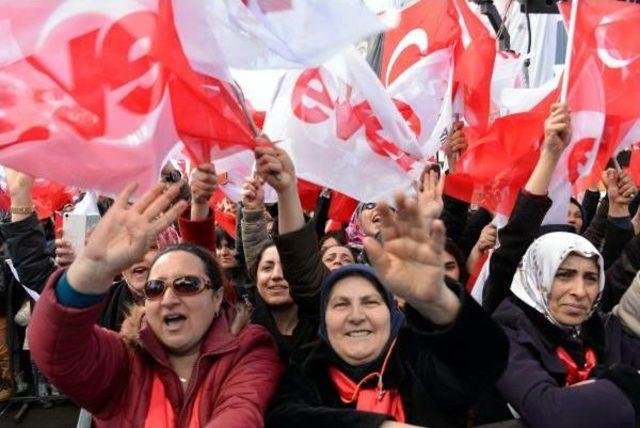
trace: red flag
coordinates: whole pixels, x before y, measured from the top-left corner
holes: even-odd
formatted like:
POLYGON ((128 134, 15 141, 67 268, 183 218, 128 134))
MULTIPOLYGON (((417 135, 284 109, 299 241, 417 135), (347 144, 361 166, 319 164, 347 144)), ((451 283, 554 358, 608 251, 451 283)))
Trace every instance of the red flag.
POLYGON ((491 83, 496 53, 496 42, 480 19, 469 7, 466 0, 452 0, 457 11, 460 30, 460 39, 456 46, 455 59, 455 68, 454 81, 459 86, 454 91, 462 91, 464 106, 464 117, 468 124, 482 132, 487 129, 489 123, 491 83))
POLYGON ((236 238, 236 216, 232 214, 227 212, 223 212, 219 210, 214 210, 215 219, 215 223, 219 226, 230 236, 235 240, 236 238))
POLYGON ((513 114, 496 119, 485 135, 468 133, 469 147, 460 160, 456 173, 450 173, 445 182, 445 193, 462 200, 484 207, 490 211, 509 215, 512 209, 520 189, 524 187, 537 161, 541 142, 544 134, 544 122, 549 113, 551 104, 558 98, 559 90, 549 93, 545 98, 529 111, 513 114))
MULTIPOLYGON (((572 69, 579 69, 588 64, 595 66, 602 77, 606 99, 606 114, 624 117, 640 117, 640 39, 633 36, 640 27, 640 5, 610 0, 581 0, 578 9, 572 65, 572 69)), ((572 3, 559 3, 565 22, 568 22, 572 3)))
POLYGON ((328 215, 329 219, 345 224, 349 223, 350 219, 357 206, 358 201, 336 191, 332 191, 331 203, 328 215))
POLYGON ((640 185, 640 150, 632 150, 631 153, 629 166, 628 171, 636 185, 640 185))
MULTIPOLYGON (((590 174, 580 179, 573 188, 576 193, 596 184, 600 179, 601 172, 612 157, 640 139, 640 130, 638 125, 640 116, 640 42, 629 35, 634 33, 640 25, 640 5, 607 0, 580 0, 576 22, 576 35, 574 44, 570 79, 574 79, 573 75, 581 70, 593 69, 597 78, 591 80, 601 85, 605 106, 603 110, 606 115, 603 136, 590 174)), ((566 23, 568 22, 571 8, 571 3, 561 3, 560 8, 566 23)))
POLYGON ((300 197, 302 206, 304 211, 311 212, 315 210, 320 192, 322 191, 322 186, 317 185, 307 181, 298 178, 298 193, 300 197))
POLYGON ((191 70, 188 59, 184 56, 173 25, 171 3, 166 0, 151 1, 142 6, 136 2, 117 2, 108 6, 95 2, 69 2, 57 0, 49 2, 4 2, 0 12, 0 23, 10 23, 0 29, 0 44, 4 45, 0 59, 0 159, 3 164, 36 176, 82 187, 99 189, 112 193, 119 192, 128 181, 139 181, 141 192, 155 182, 167 154, 181 137, 190 148, 208 145, 252 144, 252 136, 241 109, 224 84, 210 77, 198 75, 191 70))
POLYGON ((387 31, 384 35, 384 39, 380 73, 380 77, 385 86, 389 87, 408 70, 430 55, 440 50, 452 48, 457 41, 460 31, 455 13, 451 6, 451 0, 433 0, 418 2, 400 12, 400 20, 397 26, 387 31))
POLYGON ((56 211, 60 211, 66 204, 71 202, 74 194, 65 187, 65 186, 58 183, 42 180, 38 180, 32 190, 32 196, 38 218, 42 220, 53 216, 56 211))

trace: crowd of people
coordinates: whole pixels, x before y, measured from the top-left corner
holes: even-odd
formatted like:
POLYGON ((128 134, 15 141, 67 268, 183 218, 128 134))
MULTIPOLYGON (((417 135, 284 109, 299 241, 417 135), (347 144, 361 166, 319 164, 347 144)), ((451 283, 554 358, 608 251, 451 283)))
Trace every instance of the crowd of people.
MULTIPOLYGON (((59 392, 77 403, 98 427, 443 427, 465 427, 511 420, 532 427, 640 427, 640 217, 637 188, 627 172, 613 168, 603 172, 604 198, 596 188, 571 202, 565 225, 541 225, 552 203, 548 195, 552 175, 571 139, 570 113, 566 104, 556 103, 549 115, 537 165, 518 197, 506 226, 497 230, 491 212, 443 194, 447 175, 437 166, 426 167, 412 194, 398 193, 393 201, 360 201, 348 224, 328 232, 326 203, 312 213, 303 211, 293 163, 287 153, 261 136, 256 151, 256 176, 246 178, 241 203, 223 208, 237 218, 235 231, 218 225, 210 202, 218 182, 213 164, 198 165, 188 178, 189 198, 181 198, 181 184, 160 183, 136 199, 134 183, 104 207, 104 217, 88 235, 83 249, 76 255, 63 236, 55 241, 55 258, 50 254, 47 234, 33 211, 33 177, 9 169, 7 179, 12 202, 11 217, 0 226, 5 258, 11 259, 20 281, 5 273, 0 318, 0 372, 5 399, 15 390, 6 337, 7 307, 19 308, 27 299, 22 286, 38 293, 28 325, 27 339, 33 363, 59 392), (277 204, 268 207, 263 200, 265 183, 277 192, 277 204), (483 287, 479 297, 471 297, 471 287, 483 287)), ((451 163, 467 148, 463 127, 458 124, 446 143, 451 163)))

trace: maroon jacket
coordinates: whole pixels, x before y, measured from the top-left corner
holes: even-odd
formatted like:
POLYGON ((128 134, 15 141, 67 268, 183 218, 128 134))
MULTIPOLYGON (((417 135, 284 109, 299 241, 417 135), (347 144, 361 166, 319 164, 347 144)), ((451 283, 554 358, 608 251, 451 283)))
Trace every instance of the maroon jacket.
POLYGON ((141 326, 133 340, 95 325, 104 303, 80 310, 61 306, 57 301, 53 287, 61 274, 59 270, 52 275, 35 307, 28 334, 32 357, 38 367, 59 390, 93 414, 98 427, 140 427, 144 425, 149 405, 154 370, 158 374, 179 420, 178 427, 187 427, 196 395, 199 389, 203 391, 198 415, 202 425, 230 428, 260 427, 264 425, 263 416, 268 403, 278 384, 282 369, 273 339, 264 328, 254 325, 247 326, 236 337, 229 332, 229 310, 216 318, 206 336, 187 391, 183 392, 179 378, 173 370, 161 345, 145 321, 128 323, 141 326))

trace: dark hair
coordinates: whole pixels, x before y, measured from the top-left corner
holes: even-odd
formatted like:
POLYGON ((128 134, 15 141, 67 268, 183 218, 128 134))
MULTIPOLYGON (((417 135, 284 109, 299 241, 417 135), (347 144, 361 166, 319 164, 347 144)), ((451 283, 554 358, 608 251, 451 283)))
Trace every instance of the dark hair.
POLYGON ((449 238, 447 238, 445 242, 445 252, 449 253, 455 259, 459 269, 460 275, 458 282, 464 285, 466 285, 469 275, 467 271, 464 255, 462 251, 454 241, 449 238))
POLYGON ((114 203, 114 199, 107 197, 98 200, 97 205, 99 212, 101 216, 104 216, 108 210, 113 204, 114 203))
POLYGON ((248 272, 251 279, 256 286, 257 284, 257 273, 259 264, 263 256, 265 251, 269 248, 275 246, 275 243, 269 239, 262 245, 257 253, 254 261, 251 266, 249 266, 248 272))
POLYGON ((235 247, 235 243, 236 243, 235 239, 231 236, 222 228, 218 226, 216 226, 215 231, 215 238, 216 248, 220 248, 222 240, 226 241, 231 244, 231 246, 235 247))
POLYGON ((224 282, 221 269, 218 263, 209 251, 202 247, 188 243, 180 243, 178 244, 171 245, 159 252, 151 264, 151 268, 156 263, 158 259, 166 254, 179 251, 183 251, 191 254, 199 258, 203 265, 205 272, 215 291, 216 290, 223 286, 224 282))
POLYGON ((341 230, 337 230, 326 233, 319 241, 319 248, 321 248, 324 243, 328 240, 333 238, 334 239, 342 246, 346 246, 347 242, 347 241, 344 230, 340 229, 341 230))

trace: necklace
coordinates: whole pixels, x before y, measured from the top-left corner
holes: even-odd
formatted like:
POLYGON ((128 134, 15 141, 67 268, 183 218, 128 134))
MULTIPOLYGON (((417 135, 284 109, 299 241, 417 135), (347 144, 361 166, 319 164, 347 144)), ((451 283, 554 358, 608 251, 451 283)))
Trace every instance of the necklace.
POLYGON ((187 379, 185 378, 179 377, 179 379, 182 383, 186 383, 187 381, 187 379))

